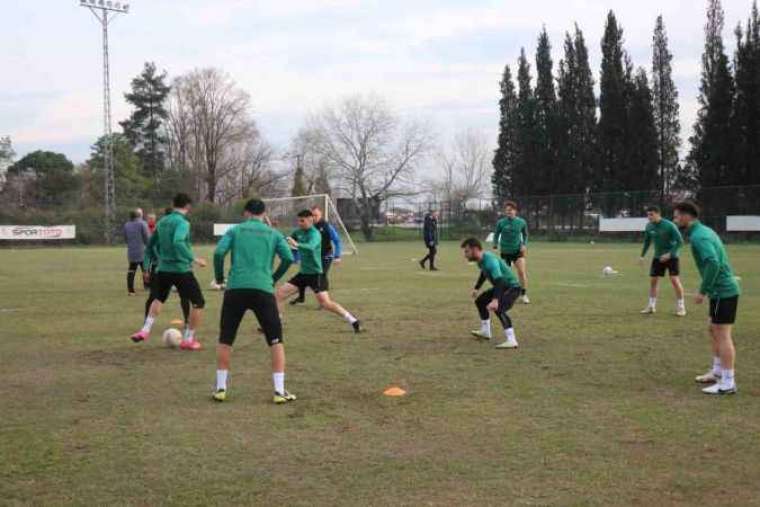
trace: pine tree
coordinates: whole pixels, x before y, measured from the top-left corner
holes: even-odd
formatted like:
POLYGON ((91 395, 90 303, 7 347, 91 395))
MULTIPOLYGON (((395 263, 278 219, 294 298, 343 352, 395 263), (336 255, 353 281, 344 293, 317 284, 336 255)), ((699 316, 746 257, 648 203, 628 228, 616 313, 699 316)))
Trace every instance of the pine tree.
POLYGON ((557 171, 558 157, 557 99, 555 90, 551 52, 551 45, 545 27, 539 36, 536 54, 536 66, 537 76, 535 94, 535 132, 537 165, 534 169, 535 192, 539 194, 547 194, 559 192, 559 180, 557 171))
POLYGON ((670 193, 670 187, 677 174, 679 166, 679 149, 681 145, 678 92, 672 77, 672 68, 671 64, 673 57, 668 47, 668 39, 661 14, 657 19, 653 39, 652 86, 655 125, 657 137, 657 161, 660 184, 661 202, 665 201, 665 196, 670 193))
POLYGON ((517 135, 517 97, 510 67, 506 64, 500 84, 501 98, 499 102, 500 114, 498 143, 492 163, 494 170, 492 177, 492 183, 493 193, 500 205, 510 197, 512 189, 512 179, 515 168, 517 135))
MULTIPOLYGON (((600 85, 600 119, 599 123, 600 163, 597 174, 592 177, 592 188, 601 192, 614 192, 623 190, 625 174, 628 170, 626 135, 628 126, 626 100, 629 87, 627 76, 630 72, 624 67, 623 30, 618 25, 615 15, 611 10, 608 15, 602 45, 602 59, 600 85)), ((618 212, 614 205, 607 203, 605 212, 609 214, 618 212)))
POLYGON ((532 78, 530 70, 530 66, 523 47, 518 62, 518 78, 517 127, 515 162, 512 178, 513 194, 526 196, 535 194, 537 177, 536 170, 538 163, 538 150, 536 122, 536 111, 537 107, 535 95, 532 86, 532 78))
POLYGON ((735 149, 734 158, 736 166, 734 171, 727 175, 728 180, 724 184, 733 185, 760 184, 760 170, 757 165, 760 158, 760 15, 758 14, 757 3, 753 1, 753 7, 744 32, 739 24, 736 29, 737 47, 734 59, 735 91, 732 119, 732 127, 735 149))
MULTIPOLYGON (((724 14, 720 0, 709 0, 705 33, 705 48, 702 58, 702 74, 699 99, 700 106, 694 128, 694 134, 690 137, 691 149, 688 157, 689 173, 693 173, 694 179, 701 188, 723 185, 730 179, 734 151, 731 127, 731 115, 734 90, 734 83, 730 70, 729 60, 725 53, 722 35, 724 24, 724 14)), ((702 202, 706 206, 714 204, 718 207, 719 203, 702 202)))
POLYGON ((168 117, 168 113, 165 107, 165 103, 171 88, 165 83, 167 72, 158 74, 155 63, 146 62, 143 70, 140 75, 132 80, 130 93, 125 94, 126 101, 134 106, 134 110, 128 119, 120 123, 123 129, 125 136, 141 161, 144 174, 156 180, 165 166, 165 148, 167 140, 164 130, 164 123, 168 117))

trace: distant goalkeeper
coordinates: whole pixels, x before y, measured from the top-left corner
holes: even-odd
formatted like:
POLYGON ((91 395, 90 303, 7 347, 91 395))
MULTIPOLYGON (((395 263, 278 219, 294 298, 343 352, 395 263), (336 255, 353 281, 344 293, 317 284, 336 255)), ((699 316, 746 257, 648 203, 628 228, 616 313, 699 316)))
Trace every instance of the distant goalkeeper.
POLYGON ((504 328, 505 340, 495 347, 499 349, 516 349, 518 345, 512 321, 507 312, 512 308, 515 302, 521 296, 521 288, 517 279, 503 259, 499 259, 496 255, 490 252, 484 252, 481 242, 475 238, 468 238, 461 245, 466 259, 471 262, 477 262, 481 272, 472 294, 481 319, 481 326, 479 331, 472 331, 472 335, 479 339, 491 340, 491 329, 490 312, 494 312, 504 328), (487 279, 492 284, 492 288, 479 294, 481 288, 487 279))

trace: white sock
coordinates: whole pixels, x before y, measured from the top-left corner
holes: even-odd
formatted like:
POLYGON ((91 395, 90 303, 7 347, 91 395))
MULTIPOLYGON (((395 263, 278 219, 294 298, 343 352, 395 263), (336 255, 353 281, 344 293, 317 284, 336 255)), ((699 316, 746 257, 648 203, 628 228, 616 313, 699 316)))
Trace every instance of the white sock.
POLYGON ((216 384, 217 390, 222 389, 226 390, 228 374, 228 370, 216 370, 216 384))
POLYGON ((142 331, 146 333, 150 333, 155 320, 155 317, 148 315, 145 320, 144 324, 142 328, 142 331))
POLYGON ((273 373, 273 383, 275 392, 281 394, 285 394, 284 382, 285 374, 283 371, 278 373, 273 373))
POLYGON ((722 371, 721 384, 724 386, 729 387, 733 387, 735 382, 734 373, 733 369, 725 369, 722 371))
POLYGON ((649 307, 654 308, 656 307, 657 299, 656 297, 650 297, 649 300, 649 307))
POLYGON ((351 313, 347 312, 345 312, 344 317, 350 324, 354 324, 358 319, 355 318, 351 313))
POLYGON ((680 308, 685 308, 685 301, 683 298, 677 300, 677 307, 680 308))
POLYGON ((481 333, 485 334, 489 336, 491 335, 491 323, 490 319, 486 319, 488 320, 481 320, 481 333))
POLYGON ((723 371, 722 369, 720 357, 713 357, 712 372, 713 374, 717 376, 721 376, 723 371))
POLYGON ((512 342, 516 342, 516 336, 515 332, 513 328, 509 328, 505 330, 505 337, 507 341, 512 342))
POLYGON ((183 341, 193 341, 194 339, 194 329, 188 327, 185 331, 184 338, 183 336, 183 341))

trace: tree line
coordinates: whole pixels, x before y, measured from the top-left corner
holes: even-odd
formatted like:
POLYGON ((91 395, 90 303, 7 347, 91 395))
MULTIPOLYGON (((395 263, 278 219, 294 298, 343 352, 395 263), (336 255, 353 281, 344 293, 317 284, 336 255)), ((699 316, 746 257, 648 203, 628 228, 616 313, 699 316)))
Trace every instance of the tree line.
POLYGON ((678 92, 673 79, 672 57, 663 16, 656 17, 652 40, 652 59, 650 69, 635 66, 624 46, 624 30, 612 10, 608 13, 600 47, 602 56, 597 97, 595 77, 590 67, 588 45, 578 25, 564 36, 563 56, 556 69, 551 55, 551 43, 545 28, 538 36, 533 67, 523 48, 516 64, 516 77, 509 65, 505 66, 500 85, 500 119, 498 141, 493 160, 492 190, 498 201, 521 196, 568 194, 596 196, 596 202, 587 201, 609 214, 623 213, 624 200, 613 198, 614 193, 644 193, 666 205, 671 198, 689 193, 699 196, 701 189, 719 186, 760 184, 760 169, 757 163, 760 147, 760 21, 756 2, 745 25, 736 27, 736 48, 731 62, 723 46, 724 14, 720 0, 708 0, 698 117, 685 159, 680 158, 682 144, 678 92))

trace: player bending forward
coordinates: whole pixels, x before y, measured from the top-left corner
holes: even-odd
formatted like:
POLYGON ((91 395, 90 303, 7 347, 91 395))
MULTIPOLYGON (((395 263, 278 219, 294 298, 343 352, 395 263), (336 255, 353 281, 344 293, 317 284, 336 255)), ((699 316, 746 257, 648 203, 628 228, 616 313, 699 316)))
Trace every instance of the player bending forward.
POLYGON ((711 371, 695 378, 698 383, 714 383, 703 389, 704 393, 713 395, 734 394, 737 390, 734 373, 735 349, 732 338, 732 327, 735 321, 740 291, 722 241, 714 231, 699 221, 699 209, 693 203, 685 202, 674 206, 674 220, 681 227, 687 230, 694 259, 703 282, 695 299, 695 304, 702 304, 708 296, 710 321, 709 332, 712 340, 713 362, 711 371))
POLYGON ((516 202, 508 201, 505 205, 506 217, 498 221, 496 227, 493 238, 493 249, 500 249, 501 257, 509 267, 514 263, 519 279, 521 289, 522 301, 525 305, 530 303, 527 293, 527 267, 526 258, 528 238, 528 226, 525 220, 517 216, 518 208, 516 202))
POLYGON ((667 269, 671 283, 676 294, 676 316, 686 316, 686 309, 684 299, 684 290, 679 276, 680 270, 679 251, 683 243, 683 239, 678 229, 674 223, 662 217, 660 208, 656 206, 647 207, 647 217, 650 223, 646 226, 644 243, 640 261, 643 264, 647 252, 651 244, 654 243, 654 255, 650 269, 650 288, 648 306, 640 313, 645 314, 652 314, 656 312, 656 307, 659 282, 660 278, 664 277, 667 269))
POLYGON ((507 313, 521 294, 521 288, 517 279, 503 259, 499 259, 495 254, 483 251, 482 245, 477 238, 468 238, 462 244, 465 258, 472 262, 477 262, 481 272, 472 294, 481 319, 481 327, 479 331, 472 331, 472 335, 478 338, 491 340, 491 323, 488 311, 494 312, 502 324, 506 340, 495 347, 503 350, 517 348, 518 344, 511 319, 507 313), (487 278, 492 283, 492 288, 478 295, 479 291, 487 278))
MULTIPOLYGON (((330 268, 333 263, 337 264, 341 263, 342 245, 339 235, 333 226, 323 217, 322 210, 317 206, 313 206, 311 209, 314 221, 314 226, 321 235, 321 254, 324 286, 325 290, 329 290, 329 279, 328 277, 330 268)), ((297 298, 290 302, 291 305, 299 304, 305 302, 305 287, 300 287, 297 298)))
POLYGON ((191 208, 192 201, 188 195, 180 193, 175 196, 173 202, 174 211, 161 219, 151 240, 157 247, 159 254, 159 262, 155 280, 150 281, 154 299, 141 330, 132 335, 131 339, 137 343, 148 339, 153 325, 172 288, 176 287, 180 297, 188 299, 192 305, 189 322, 185 329, 180 348, 184 350, 196 351, 202 348, 200 342, 195 339, 195 332, 200 326, 205 301, 199 285, 192 271, 193 263, 201 267, 206 267, 206 260, 194 257, 190 244, 190 224, 186 217, 191 208))
POLYGON ((315 294, 321 308, 332 312, 342 317, 350 323, 356 333, 361 332, 361 324, 359 320, 337 303, 331 300, 322 266, 322 236, 313 225, 314 216, 309 209, 298 212, 298 219, 299 229, 293 232, 290 237, 286 238, 292 248, 298 250, 300 257, 300 269, 298 274, 286 283, 277 289, 277 301, 281 312, 284 301, 300 290, 301 287, 310 288, 315 294))
POLYGON ((231 264, 222 307, 219 342, 217 349, 216 391, 212 394, 215 401, 227 400, 227 384, 231 352, 242 318, 248 310, 253 311, 270 347, 274 390, 273 402, 277 404, 285 403, 296 400, 296 396, 288 392, 284 387, 285 359, 281 322, 274 294, 274 285, 287 271, 293 261, 292 253, 282 234, 264 223, 265 204, 262 200, 252 199, 247 202, 244 209, 245 221, 229 229, 219 242, 214 253, 214 266, 216 283, 224 285, 224 258, 231 251, 231 264), (275 256, 279 257, 280 263, 274 275, 272 269, 275 256))

